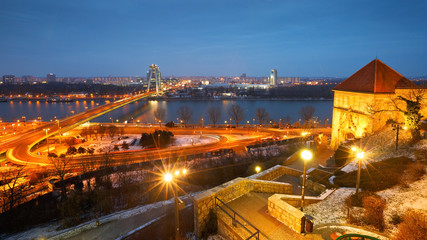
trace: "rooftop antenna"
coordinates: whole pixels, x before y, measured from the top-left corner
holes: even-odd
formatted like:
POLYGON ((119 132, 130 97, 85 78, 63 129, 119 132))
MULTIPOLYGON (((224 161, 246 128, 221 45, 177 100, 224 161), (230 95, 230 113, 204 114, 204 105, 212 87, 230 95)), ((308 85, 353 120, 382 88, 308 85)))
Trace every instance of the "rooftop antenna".
POLYGON ((377 57, 377 51, 376 54, 375 60, 379 59, 377 57))

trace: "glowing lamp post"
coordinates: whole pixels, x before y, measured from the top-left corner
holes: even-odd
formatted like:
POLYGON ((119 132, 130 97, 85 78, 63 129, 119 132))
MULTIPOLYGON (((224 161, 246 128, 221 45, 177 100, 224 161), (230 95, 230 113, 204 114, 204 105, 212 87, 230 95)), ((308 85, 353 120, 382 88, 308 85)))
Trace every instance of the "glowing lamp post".
POLYGON ((260 166, 257 166, 256 165, 255 170, 258 174, 261 170, 261 167, 260 166))
POLYGON ((170 173, 168 173, 164 174, 163 179, 166 183, 167 184, 171 184, 171 188, 174 196, 175 208, 175 216, 176 228, 176 232, 175 230, 176 235, 175 239, 180 239, 179 220, 179 213, 180 207, 179 205, 183 202, 178 198, 178 194, 176 189, 175 191, 175 186, 178 182, 174 182, 174 178, 179 178, 180 176, 184 176, 189 172, 185 168, 181 170, 177 170, 174 172, 174 176, 170 173))
POLYGON ((48 135, 48 131, 51 129, 47 128, 46 129, 42 129, 45 131, 46 135, 46 140, 47 146, 48 154, 50 154, 49 149, 48 135))
POLYGON ((305 190, 306 172, 306 163, 312 159, 313 155, 311 151, 306 149, 301 152, 301 158, 303 159, 304 163, 303 180, 302 186, 301 201, 301 211, 303 211, 304 203, 305 190))
POLYGON ((364 156, 364 152, 363 151, 359 151, 356 155, 356 157, 358 160, 358 170, 357 177, 356 190, 356 194, 358 193, 360 185, 361 166, 361 163, 364 156))

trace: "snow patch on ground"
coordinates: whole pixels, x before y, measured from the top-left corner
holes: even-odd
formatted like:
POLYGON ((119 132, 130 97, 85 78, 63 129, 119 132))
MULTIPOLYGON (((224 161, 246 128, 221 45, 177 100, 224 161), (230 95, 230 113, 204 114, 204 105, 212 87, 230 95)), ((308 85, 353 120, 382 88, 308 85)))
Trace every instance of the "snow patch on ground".
POLYGON ((173 140, 174 140, 172 146, 180 146, 180 147, 184 146, 188 146, 205 144, 209 144, 218 141, 215 138, 207 136, 183 135, 178 135, 180 136, 175 136, 173 140))
POLYGON ((407 210, 412 209, 416 209, 427 210, 427 173, 421 179, 410 184, 410 188, 405 188, 398 185, 388 189, 378 192, 379 195, 384 198, 387 202, 387 206, 384 213, 385 217, 385 221, 389 230, 394 233, 397 229, 397 226, 390 224, 393 215, 396 214, 402 216, 407 210))
POLYGON ((342 188, 338 189, 324 200, 320 202, 304 207, 304 213, 308 214, 314 218, 314 224, 341 223, 346 223, 346 212, 344 203, 346 198, 355 192, 355 188, 342 188))
MULTIPOLYGON (((119 151, 123 151, 122 145, 125 141, 129 147, 128 151, 136 150, 140 150, 145 149, 139 145, 139 141, 142 135, 138 134, 126 134, 126 135, 110 138, 109 136, 105 136, 102 140, 100 138, 91 140, 81 144, 73 145, 77 148, 82 147, 87 149, 89 148, 93 148, 95 154, 106 152, 114 152, 113 148, 115 145, 119 147, 119 151)), ((183 147, 195 145, 201 145, 213 143, 219 140, 213 136, 209 135, 176 135, 173 137, 172 144, 168 147, 183 147)), ((60 147, 53 150, 58 155, 66 153, 68 147, 60 147)), ((85 154, 76 154, 76 156, 83 155, 87 155, 85 154)))

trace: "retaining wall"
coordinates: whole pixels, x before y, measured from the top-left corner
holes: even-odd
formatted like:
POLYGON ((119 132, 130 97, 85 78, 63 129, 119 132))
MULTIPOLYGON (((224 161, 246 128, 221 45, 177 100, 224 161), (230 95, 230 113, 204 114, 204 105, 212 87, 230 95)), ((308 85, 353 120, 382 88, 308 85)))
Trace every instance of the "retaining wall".
POLYGON ((304 231, 305 215, 304 213, 286 202, 282 200, 280 194, 276 194, 268 198, 268 210, 269 214, 280 221, 293 230, 298 233, 302 233, 304 231))

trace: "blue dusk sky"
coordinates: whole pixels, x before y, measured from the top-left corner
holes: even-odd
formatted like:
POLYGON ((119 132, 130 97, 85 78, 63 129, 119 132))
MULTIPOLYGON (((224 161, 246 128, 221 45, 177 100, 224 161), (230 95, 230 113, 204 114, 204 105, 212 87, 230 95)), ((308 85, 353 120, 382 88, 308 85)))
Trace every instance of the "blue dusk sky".
POLYGON ((366 1, 358 0, 351 1, 261 0, 153 0, 149 1, 101 0, 72 0, 68 1, 48 0, 1 0, 0 5, 0 75, 6 74, 44 76, 51 71, 58 76, 144 76, 149 65, 153 63, 159 65, 163 76, 240 76, 243 72, 250 76, 267 76, 271 68, 277 68, 279 76, 318 76, 347 77, 377 57, 406 77, 427 75, 427 1, 403 0, 366 1))

